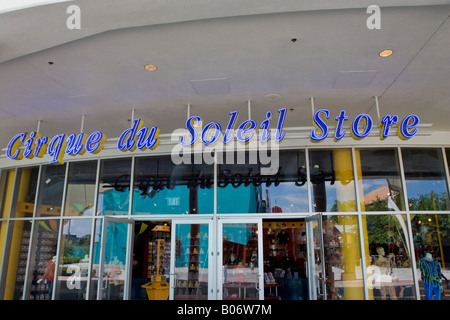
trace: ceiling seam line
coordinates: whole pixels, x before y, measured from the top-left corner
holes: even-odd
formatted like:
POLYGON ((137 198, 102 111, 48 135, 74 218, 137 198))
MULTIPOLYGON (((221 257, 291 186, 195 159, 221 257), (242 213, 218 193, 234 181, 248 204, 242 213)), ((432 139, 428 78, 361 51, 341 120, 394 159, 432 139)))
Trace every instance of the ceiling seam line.
MULTIPOLYGON (((382 93, 381 95, 377 96, 379 101, 383 96, 384 96, 391 87, 398 79, 408 67, 415 59, 419 54, 428 44, 431 41, 446 22, 449 19, 450 15, 445 18, 445 19, 432 34, 427 40, 424 44, 411 59, 399 73, 395 78, 387 87, 382 93)), ((377 104, 373 104, 369 109, 367 112, 367 115, 376 105, 377 104)))

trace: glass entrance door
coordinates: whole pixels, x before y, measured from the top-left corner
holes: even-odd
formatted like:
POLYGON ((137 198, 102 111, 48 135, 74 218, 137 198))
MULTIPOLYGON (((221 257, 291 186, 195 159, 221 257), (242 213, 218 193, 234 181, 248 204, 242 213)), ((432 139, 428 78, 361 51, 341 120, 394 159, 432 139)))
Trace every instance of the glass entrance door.
POLYGON ((306 218, 305 220, 306 224, 307 240, 307 258, 310 300, 326 300, 326 281, 324 261, 323 241, 322 222, 322 217, 320 213, 306 218))
POLYGON ((127 300, 130 298, 131 272, 131 253, 133 252, 132 243, 134 232, 134 220, 130 219, 124 219, 112 217, 104 217, 101 235, 102 236, 98 274, 98 281, 97 300, 127 300))
POLYGON ((172 256, 170 270, 170 288, 169 299, 174 300, 203 300, 214 299, 214 291, 211 285, 212 273, 214 260, 209 257, 213 256, 211 231, 212 225, 212 220, 201 219, 197 220, 190 219, 183 221, 178 221, 174 220, 172 226, 172 237, 171 248, 172 256))
POLYGON ((218 240, 217 279, 217 291, 219 300, 260 300, 264 299, 263 259, 262 240, 262 223, 261 219, 243 219, 236 223, 236 219, 219 219, 217 236, 218 240))

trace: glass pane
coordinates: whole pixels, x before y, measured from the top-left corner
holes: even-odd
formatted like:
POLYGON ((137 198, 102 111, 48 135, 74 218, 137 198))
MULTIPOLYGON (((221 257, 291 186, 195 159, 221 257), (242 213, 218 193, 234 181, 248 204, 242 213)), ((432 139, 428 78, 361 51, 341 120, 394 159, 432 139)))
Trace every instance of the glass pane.
POLYGON ((36 213, 36 217, 42 217, 61 216, 61 211, 62 199, 64 187, 66 164, 62 165, 51 165, 43 166, 42 170, 39 193, 39 197, 37 202, 38 206, 36 213))
MULTIPOLYGON (((14 185, 15 175, 15 170, 6 170, 1 173, 0 182, 0 217, 3 218, 8 218, 10 213, 14 185)), ((4 222, 5 223, 0 223, 0 267, 3 259, 3 249, 5 245, 7 229, 8 223, 4 222)))
POLYGON ((136 158, 135 167, 134 195, 133 204, 133 214, 194 214, 213 213, 214 197, 213 183, 214 171, 213 165, 199 164, 181 164, 175 165, 172 161, 170 156, 165 157, 154 157, 136 158))
POLYGON ((417 264, 417 273, 419 281, 421 299, 430 300, 450 300, 450 285, 448 281, 442 281, 446 278, 450 280, 450 250, 450 215, 436 214, 411 214, 411 221, 414 240, 414 245, 417 264))
POLYGON ((312 241, 311 248, 313 249, 313 253, 314 261, 312 262, 314 265, 314 284, 317 295, 317 300, 324 300, 323 283, 323 271, 322 267, 323 267, 321 242, 322 238, 322 230, 321 225, 322 221, 314 220, 308 223, 311 223, 312 231, 312 235, 311 239, 312 241))
POLYGON ((361 211, 386 211, 393 210, 395 211, 404 210, 404 200, 398 159, 396 150, 382 149, 357 149, 355 151, 358 180, 358 187, 360 191, 360 197, 361 211))
POLYGON ((356 207, 354 182, 351 151, 350 149, 337 149, 333 150, 310 151, 310 178, 312 189, 312 207, 315 212, 338 212, 355 211, 356 207))
POLYGON ((69 164, 69 170, 66 195, 66 202, 64 216, 90 216, 94 215, 93 208, 94 201, 97 166, 97 161, 90 161, 86 162, 74 162, 69 164))
POLYGON ((167 300, 169 296, 170 267, 171 245, 171 225, 170 221, 136 221, 133 254, 132 286, 131 297, 132 300, 167 300))
MULTIPOLYGON (((21 221, 12 221, 10 224, 10 232, 12 231, 11 245, 10 245, 8 254, 9 259, 7 267, 7 273, 5 285, 5 293, 4 300, 22 300, 24 288, 25 275, 26 271, 29 246, 30 242, 31 226, 31 222, 29 221, 19 220, 21 221)), ((6 227, 6 222, 3 223, 6 227)))
POLYGON ((100 252, 101 240, 100 242, 101 237, 101 233, 102 219, 95 219, 94 235, 93 254, 93 259, 91 277, 91 285, 89 297, 89 300, 96 300, 97 298, 99 270, 100 252))
POLYGON ((40 220, 34 222, 34 227, 31 252, 29 272, 29 290, 30 296, 25 298, 32 300, 50 300, 52 296, 55 270, 57 247, 58 242, 59 220, 51 219, 53 220, 40 220))
POLYGON ((90 256, 89 257, 91 235, 92 219, 68 219, 64 220, 62 241, 61 246, 61 254, 59 262, 57 289, 56 300, 86 300, 86 293, 90 256))
POLYGON ((361 260, 358 223, 358 219, 356 215, 345 215, 333 216, 323 216, 324 224, 324 243, 325 267, 327 279, 327 299, 332 300, 364 300, 362 268, 361 270, 361 260))
POLYGON ((12 200, 15 176, 15 170, 6 170, 2 172, 0 180, 0 195, 1 213, 0 218, 8 218, 9 216, 12 200))
POLYGON ((103 291, 102 300, 123 300, 124 298, 125 282, 128 265, 126 255, 128 249, 128 240, 129 224, 109 221, 106 224, 105 261, 103 283, 103 287, 107 286, 103 291))
POLYGON ((14 204, 12 208, 12 216, 18 218, 27 217, 31 217, 33 213, 35 202, 37 182, 39 170, 39 168, 37 167, 30 168, 18 169, 18 178, 19 187, 14 196, 14 204))
POLYGON ((415 293, 411 261, 409 253, 410 249, 409 234, 407 228, 406 216, 398 214, 392 214, 388 215, 366 215, 362 216, 365 245, 367 271, 369 294, 369 299, 380 300, 410 300, 415 299, 415 293))
POLYGON ((305 222, 294 220, 264 220, 263 225, 264 277, 264 300, 309 300, 308 292, 307 265, 306 259, 307 255, 305 222))
POLYGON ((270 164, 262 165, 259 153, 254 152, 240 153, 223 153, 221 163, 218 167, 218 213, 291 213, 308 212, 308 206, 306 180, 305 151, 281 151, 272 153, 270 159, 270 164), (274 171, 269 170, 269 167, 275 167, 274 171))
POLYGON ((410 210, 417 211, 431 211, 448 210, 448 196, 447 185, 445 175, 443 157, 440 149, 417 149, 403 148, 402 153, 404 167, 406 188, 408 196, 408 201, 410 210))
POLYGON ((223 269, 223 300, 240 300, 259 299, 258 289, 259 285, 258 244, 258 223, 242 223, 240 224, 223 224, 223 259, 222 263, 223 269))
POLYGON ((176 249, 175 258, 175 268, 174 272, 175 276, 174 300, 208 300, 208 292, 209 238, 209 224, 181 224, 176 226, 175 245, 176 249))
POLYGON ((101 164, 100 181, 99 189, 97 215, 127 215, 129 210, 130 186, 131 158, 127 158, 125 159, 120 159, 102 160, 101 164))

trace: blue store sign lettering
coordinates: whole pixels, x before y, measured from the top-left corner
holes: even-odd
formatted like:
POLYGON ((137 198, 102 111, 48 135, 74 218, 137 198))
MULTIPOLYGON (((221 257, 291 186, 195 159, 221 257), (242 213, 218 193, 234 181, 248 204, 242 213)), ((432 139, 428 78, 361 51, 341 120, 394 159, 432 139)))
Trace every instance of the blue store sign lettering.
MULTIPOLYGON (((82 155, 86 152, 95 154, 101 151, 106 140, 106 135, 99 131, 95 131, 88 135, 82 133, 66 135, 62 134, 56 135, 50 139, 34 131, 30 133, 19 133, 10 140, 6 148, 6 156, 11 159, 18 160, 26 158, 42 157, 46 154, 51 157, 49 163, 62 163, 65 155, 82 155)), ((211 146, 221 142, 226 145, 232 141, 234 137, 241 143, 246 144, 254 137, 258 126, 255 120, 246 120, 239 124, 235 130, 239 112, 230 112, 230 119, 224 131, 218 122, 212 122, 203 127, 200 136, 195 127, 202 127, 202 118, 198 116, 192 116, 186 122, 187 136, 180 137, 179 143, 186 147, 191 147, 200 141, 204 146, 211 146)), ((157 127, 147 128, 141 119, 134 119, 131 127, 123 131, 119 137, 116 148, 121 151, 133 151, 137 149, 143 151, 147 149, 154 150, 159 144, 158 136, 160 131, 157 127)), ((408 115, 401 121, 397 115, 385 115, 380 122, 380 139, 383 140, 387 138, 393 125, 397 124, 397 134, 400 139, 405 140, 412 138, 417 134, 420 121, 418 115, 408 115)), ((310 141, 317 143, 323 141, 329 135, 329 128, 327 123, 330 118, 330 111, 326 109, 316 111, 313 117, 314 129, 311 130, 310 141)), ((359 140, 367 137, 374 127, 373 120, 368 114, 362 113, 355 117, 350 127, 350 134, 354 139, 359 140)), ((334 140, 339 141, 343 138, 346 132, 343 125, 349 120, 344 109, 339 114, 335 119, 336 125, 334 135, 334 140)), ((274 140, 278 143, 284 139, 286 134, 283 130, 284 123, 286 118, 286 108, 278 109, 278 116, 274 140)), ((271 139, 270 125, 272 120, 272 112, 269 111, 259 127, 260 131, 260 142, 264 143, 271 139)))

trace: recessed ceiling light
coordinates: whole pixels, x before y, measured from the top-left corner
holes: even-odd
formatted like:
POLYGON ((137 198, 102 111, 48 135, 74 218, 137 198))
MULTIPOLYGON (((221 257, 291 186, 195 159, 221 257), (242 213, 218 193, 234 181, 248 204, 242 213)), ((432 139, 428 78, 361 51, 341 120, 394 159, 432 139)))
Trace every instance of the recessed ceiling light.
POLYGON ((393 54, 393 50, 389 49, 388 49, 381 51, 379 54, 380 57, 388 57, 392 55, 393 54))
POLYGON ((149 64, 145 66, 145 69, 149 71, 153 71, 157 70, 157 67, 155 65, 149 64))

